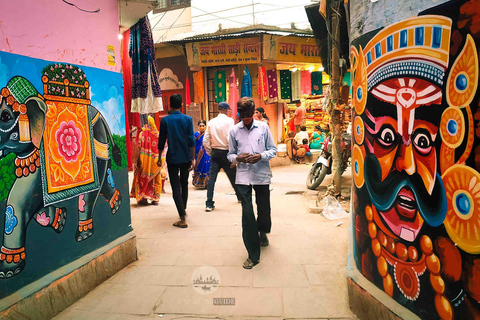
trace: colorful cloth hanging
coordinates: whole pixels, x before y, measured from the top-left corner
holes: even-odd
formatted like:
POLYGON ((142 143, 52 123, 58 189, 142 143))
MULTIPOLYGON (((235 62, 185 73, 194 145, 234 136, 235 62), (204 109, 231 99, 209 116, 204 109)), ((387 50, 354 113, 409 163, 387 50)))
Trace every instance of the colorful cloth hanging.
POLYGON ((300 100, 301 96, 301 88, 300 90, 301 84, 301 73, 298 71, 294 72, 292 72, 291 80, 292 82, 292 100, 300 100))
POLYGON ((154 45, 150 23, 148 17, 141 18, 135 25, 130 28, 130 36, 129 55, 132 59, 132 100, 131 111, 142 114, 155 113, 163 110, 163 106, 160 87, 158 79, 158 73, 154 45))
POLYGON ((278 101, 277 81, 277 77, 276 70, 269 70, 267 71, 268 91, 268 101, 269 103, 273 103, 278 101))
POLYGON ((281 99, 284 100, 289 100, 292 98, 291 77, 291 71, 287 70, 280 70, 280 79, 281 95, 281 99))
POLYGON ((243 72, 242 86, 241 91, 241 97, 252 97, 252 80, 249 71, 248 67, 246 66, 243 72))
POLYGON ((236 120, 237 114, 237 103, 239 99, 239 94, 237 84, 237 80, 235 75, 234 68, 232 68, 232 71, 228 79, 229 86, 229 90, 228 103, 232 112, 231 113, 231 117, 236 120))
POLYGON ((215 102, 219 103, 222 102, 226 101, 226 78, 225 71, 221 70, 217 70, 215 73, 215 102))
POLYGON ((321 71, 316 71, 311 73, 311 79, 312 95, 319 95, 323 93, 322 80, 323 76, 321 71))
POLYGON ((262 100, 267 100, 269 97, 269 90, 267 76, 266 72, 265 67, 261 66, 263 67, 259 67, 258 72, 258 82, 257 93, 258 97, 262 100))
POLYGON ((305 71, 301 71, 301 89, 300 91, 301 95, 311 95, 312 92, 311 87, 311 75, 310 71, 306 70, 305 71))
POLYGON ((203 71, 198 71, 200 72, 196 72, 193 74, 194 90, 194 102, 198 104, 203 103, 204 103, 204 80, 203 71))
POLYGON ((190 107, 192 103, 191 102, 190 87, 188 75, 187 74, 185 89, 185 93, 186 97, 185 99, 185 103, 187 107, 190 107))

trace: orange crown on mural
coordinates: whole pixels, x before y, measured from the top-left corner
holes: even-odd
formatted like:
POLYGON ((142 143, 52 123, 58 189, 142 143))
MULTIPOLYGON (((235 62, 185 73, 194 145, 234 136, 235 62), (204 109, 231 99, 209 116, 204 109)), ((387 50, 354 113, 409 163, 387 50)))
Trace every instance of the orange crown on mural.
POLYGON ((445 75, 449 60, 450 39, 452 20, 446 17, 433 15, 426 15, 408 19, 384 28, 369 41, 363 51, 367 72, 368 90, 372 89, 377 84, 389 78, 403 76, 419 77, 443 86, 445 75))

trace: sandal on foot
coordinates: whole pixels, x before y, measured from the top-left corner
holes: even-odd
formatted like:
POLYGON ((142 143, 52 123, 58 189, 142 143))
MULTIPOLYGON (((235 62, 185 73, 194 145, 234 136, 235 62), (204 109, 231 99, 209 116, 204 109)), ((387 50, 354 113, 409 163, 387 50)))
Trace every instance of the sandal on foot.
POLYGON ((142 199, 139 201, 137 201, 137 204, 140 205, 148 205, 148 200, 146 199, 142 199))
POLYGON ((247 269, 251 269, 260 262, 258 261, 254 261, 249 258, 244 262, 243 267, 243 268, 247 269))
POLYGON ((173 224, 173 226, 181 228, 187 228, 188 226, 189 225, 185 222, 181 220, 178 221, 173 224))
POLYGON ((157 201, 153 201, 149 204, 157 206, 159 205, 159 202, 157 201))

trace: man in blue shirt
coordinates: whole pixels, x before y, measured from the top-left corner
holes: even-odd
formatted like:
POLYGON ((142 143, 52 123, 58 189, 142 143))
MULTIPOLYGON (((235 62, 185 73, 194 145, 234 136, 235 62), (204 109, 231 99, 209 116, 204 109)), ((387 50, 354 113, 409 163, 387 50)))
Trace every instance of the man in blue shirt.
POLYGON ((229 151, 227 157, 230 162, 237 164, 236 181, 237 192, 242 204, 242 235, 248 254, 248 258, 242 266, 247 269, 253 268, 260 260, 260 246, 268 246, 269 242, 266 234, 270 232, 271 228, 270 188, 270 171, 269 160, 275 157, 277 150, 269 128, 267 124, 253 119, 255 105, 252 98, 245 97, 238 100, 237 111, 242 121, 233 127, 229 134, 229 151), (258 217, 255 219, 252 201, 252 187, 255 191, 258 217))
MULTIPOLYGON (((170 182, 175 204, 180 217, 180 220, 172 224, 176 227, 185 228, 189 227, 185 219, 188 194, 188 180, 189 172, 194 168, 195 150, 195 144, 192 118, 181 113, 182 99, 180 94, 175 94, 170 97, 170 114, 162 119, 160 125, 159 139, 158 146, 160 155, 165 147, 165 143, 168 138, 168 149, 166 159, 170 182)), ((161 159, 159 159, 157 164, 161 167, 161 159)))

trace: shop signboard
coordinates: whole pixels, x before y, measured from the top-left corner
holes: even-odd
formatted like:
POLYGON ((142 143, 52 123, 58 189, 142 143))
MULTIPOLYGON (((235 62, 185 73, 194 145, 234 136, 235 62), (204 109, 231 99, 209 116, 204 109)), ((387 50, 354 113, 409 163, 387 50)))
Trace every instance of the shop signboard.
POLYGON ((198 66, 202 67, 217 66, 227 64, 246 64, 259 63, 261 58, 260 53, 260 37, 253 37, 249 38, 243 38, 200 42, 186 43, 188 66, 198 66))
POLYGON ((263 48, 263 60, 270 60, 290 62, 315 63, 321 63, 320 50, 316 43, 314 38, 287 37, 283 36, 264 35, 263 48))

